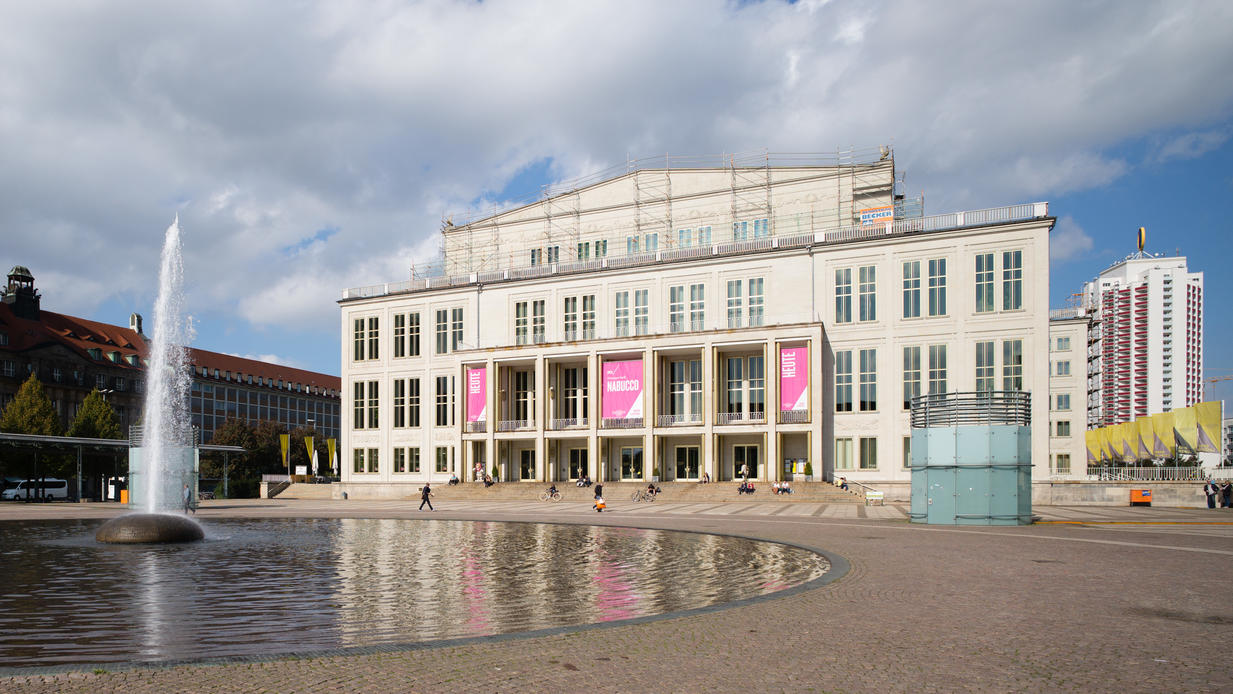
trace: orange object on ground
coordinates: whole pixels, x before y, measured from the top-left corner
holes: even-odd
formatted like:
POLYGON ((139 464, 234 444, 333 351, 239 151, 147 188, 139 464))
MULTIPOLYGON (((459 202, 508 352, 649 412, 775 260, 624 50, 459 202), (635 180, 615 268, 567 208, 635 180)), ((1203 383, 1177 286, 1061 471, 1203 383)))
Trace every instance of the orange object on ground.
POLYGON ((1132 489, 1130 492, 1130 505, 1142 505, 1151 506, 1152 494, 1150 489, 1132 489))
POLYGON ((129 493, 127 489, 121 489, 119 493, 120 495, 120 503, 124 504, 128 504, 128 499, 129 493))

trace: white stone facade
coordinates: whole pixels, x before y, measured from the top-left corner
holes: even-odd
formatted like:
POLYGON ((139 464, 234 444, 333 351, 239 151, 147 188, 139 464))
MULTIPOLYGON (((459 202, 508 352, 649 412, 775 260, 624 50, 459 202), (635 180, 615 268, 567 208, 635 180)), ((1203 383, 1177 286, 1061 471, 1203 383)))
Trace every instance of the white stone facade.
POLYGON ((343 482, 370 495, 401 496, 425 481, 474 480, 477 466, 503 480, 562 481, 584 473, 601 480, 737 479, 746 465, 755 479, 774 480, 800 473, 807 461, 816 480, 837 478, 906 488, 908 419, 904 396, 931 392, 1018 389, 1033 392, 1033 456, 1037 480, 1049 477, 1049 389, 1048 233, 1054 223, 1043 203, 928 217, 860 222, 860 209, 893 205, 893 162, 869 168, 878 175, 862 180, 836 172, 769 170, 765 208, 742 210, 738 194, 713 187, 734 175, 729 170, 695 171, 698 188, 688 188, 689 176, 674 178, 660 232, 653 232, 628 175, 592 186, 599 216, 623 208, 624 221, 587 226, 593 212, 578 210, 580 236, 554 234, 551 212, 563 204, 554 198, 464 227, 445 227, 447 277, 347 290, 342 301, 343 482), (604 373, 640 361, 643 398, 638 416, 604 417, 604 373), (807 384, 798 409, 781 409, 781 357, 784 348, 803 361, 807 384), (505 233, 520 214, 522 226, 492 254, 460 249, 458 234, 505 233), (465 402, 469 369, 483 367, 483 422, 471 421, 465 402), (547 254, 564 239, 591 244, 586 255, 547 254), (646 251, 646 233, 669 233, 674 244, 646 251), (843 211, 807 221, 810 203, 843 211), (638 230, 639 248, 622 247, 631 223, 638 230), (606 254, 596 258, 594 243, 607 239, 606 254), (711 227, 705 245, 696 234, 700 226, 711 227), (411 345, 411 325, 418 327, 418 345, 411 345))
POLYGON ((1050 321, 1050 429, 1049 433, 1050 471, 1052 477, 1081 477, 1086 474, 1086 453, 1085 432, 1087 428, 1087 366, 1089 317, 1079 316, 1074 318, 1054 319, 1050 321))

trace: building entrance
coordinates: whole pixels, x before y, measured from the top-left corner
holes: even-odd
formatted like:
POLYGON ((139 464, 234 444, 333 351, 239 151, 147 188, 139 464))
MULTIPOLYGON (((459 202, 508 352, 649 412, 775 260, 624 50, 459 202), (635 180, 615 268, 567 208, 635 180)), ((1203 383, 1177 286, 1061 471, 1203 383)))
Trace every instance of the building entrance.
POLYGON ((639 480, 643 479, 643 451, 642 447, 622 447, 620 456, 621 476, 621 480, 639 480))
POLYGON ((700 474, 699 467, 699 446, 676 446, 675 450, 676 472, 676 479, 681 480, 694 480, 698 479, 700 474))
POLYGON ((569 450, 569 480, 577 480, 586 474, 588 469, 588 451, 584 448, 575 448, 569 450))

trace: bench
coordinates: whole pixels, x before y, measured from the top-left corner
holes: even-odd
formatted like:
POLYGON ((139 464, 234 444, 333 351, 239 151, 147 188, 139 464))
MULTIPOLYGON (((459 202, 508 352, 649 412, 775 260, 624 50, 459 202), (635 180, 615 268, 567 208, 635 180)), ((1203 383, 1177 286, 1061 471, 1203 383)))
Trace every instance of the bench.
POLYGON ((884 491, 867 490, 865 493, 865 505, 867 506, 875 504, 884 506, 884 491))

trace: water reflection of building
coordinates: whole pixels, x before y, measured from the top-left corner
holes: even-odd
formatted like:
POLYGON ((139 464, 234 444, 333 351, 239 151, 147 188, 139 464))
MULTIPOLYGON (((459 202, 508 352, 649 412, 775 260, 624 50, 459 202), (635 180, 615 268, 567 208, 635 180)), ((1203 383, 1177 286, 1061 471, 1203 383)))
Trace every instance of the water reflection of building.
MULTIPOLYGON (((43 310, 33 276, 27 268, 17 265, 10 271, 0 307, 0 409, 7 405, 30 374, 36 374, 66 428, 73 419, 79 406, 95 387, 104 393, 119 418, 122 430, 140 421, 148 347, 141 314, 132 314, 127 328, 43 310)), ((339 378, 329 375, 193 348, 188 350, 193 372, 192 403, 193 424, 201 430, 202 443, 209 443, 215 429, 233 417, 254 423, 263 420, 275 421, 292 428, 308 425, 309 419, 324 438, 337 437, 339 429, 339 378)))

